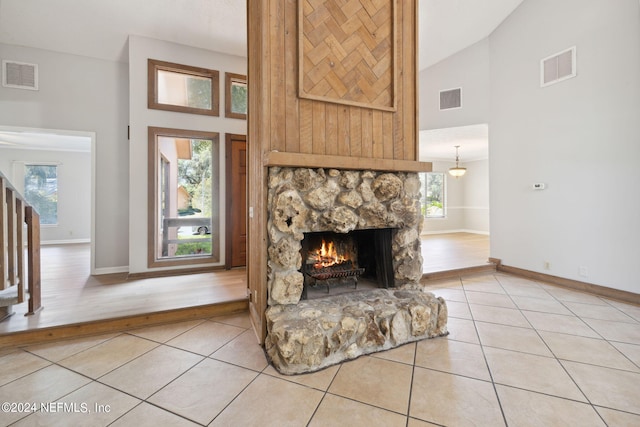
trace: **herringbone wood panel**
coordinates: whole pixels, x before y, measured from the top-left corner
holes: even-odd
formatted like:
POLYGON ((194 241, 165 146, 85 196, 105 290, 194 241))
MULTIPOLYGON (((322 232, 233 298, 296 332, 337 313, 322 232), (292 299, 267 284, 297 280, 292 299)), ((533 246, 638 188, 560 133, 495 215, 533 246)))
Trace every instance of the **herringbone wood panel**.
POLYGON ((347 103, 352 103, 380 108, 390 108, 394 107, 393 72, 393 4, 388 0, 303 0, 301 14, 301 59, 302 75, 301 86, 303 95, 347 103))

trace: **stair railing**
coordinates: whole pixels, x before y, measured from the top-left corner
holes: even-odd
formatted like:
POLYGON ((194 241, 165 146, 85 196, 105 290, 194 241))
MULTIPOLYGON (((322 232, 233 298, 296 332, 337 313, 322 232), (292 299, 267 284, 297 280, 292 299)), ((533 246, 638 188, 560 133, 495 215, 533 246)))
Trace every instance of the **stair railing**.
MULTIPOLYGON (((0 171, 0 261, 1 265, 0 278, 0 307, 6 307, 10 310, 10 306, 28 301, 28 315, 34 314, 42 308, 41 301, 41 279, 40 238, 40 223, 39 214, 13 186, 7 178, 0 171), (27 232, 25 237, 25 227, 27 232)), ((7 311, 3 313, 5 317, 13 314, 7 311)))

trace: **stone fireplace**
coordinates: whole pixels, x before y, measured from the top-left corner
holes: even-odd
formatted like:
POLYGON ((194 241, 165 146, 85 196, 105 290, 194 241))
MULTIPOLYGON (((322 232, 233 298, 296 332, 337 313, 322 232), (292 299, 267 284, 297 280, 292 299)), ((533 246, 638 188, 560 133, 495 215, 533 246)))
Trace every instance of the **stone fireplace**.
POLYGON ((271 167, 268 174, 267 227, 268 244, 267 279, 268 301, 266 350, 273 364, 280 372, 289 374, 314 371, 341 361, 428 337, 446 335, 447 306, 443 300, 421 290, 422 260, 420 245, 421 214, 420 209, 420 182, 416 173, 280 167, 271 167), (322 289, 319 297, 308 298, 314 288, 322 289), (336 253, 329 255, 329 245, 336 253), (357 285, 366 280, 367 286, 357 285))

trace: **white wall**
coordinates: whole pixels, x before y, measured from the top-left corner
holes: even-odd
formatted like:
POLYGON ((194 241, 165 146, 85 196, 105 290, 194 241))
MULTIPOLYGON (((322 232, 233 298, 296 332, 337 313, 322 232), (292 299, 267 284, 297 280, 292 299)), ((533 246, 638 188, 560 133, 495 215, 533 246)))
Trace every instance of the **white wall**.
MULTIPOLYGON (((226 206, 224 190, 225 186, 224 149, 225 133, 246 134, 246 120, 224 118, 224 72, 246 74, 246 58, 186 46, 138 36, 129 36, 129 74, 130 78, 129 95, 131 134, 130 148, 129 191, 129 273, 146 272, 150 270, 147 266, 147 130, 149 126, 216 132, 220 134, 220 149, 219 158, 222 163, 220 169, 220 194, 219 207, 221 215, 221 237, 225 232, 224 214, 226 206), (148 109, 147 104, 147 58, 218 70, 220 74, 220 117, 215 117, 148 109)), ((224 239, 221 241, 221 255, 224 254, 224 239)), ((225 264, 223 256, 219 265, 225 264)))
POLYGON ((486 38, 479 42, 432 66, 420 72, 419 77, 419 88, 420 92, 419 101, 419 130, 444 128, 485 123, 489 122, 489 87, 490 79, 489 44, 486 38), (462 108, 442 111, 439 110, 439 91, 462 87, 462 108))
POLYGON ((128 199, 129 167, 127 134, 128 116, 128 73, 127 64, 107 61, 43 50, 10 45, 0 44, 0 59, 4 59, 39 64, 39 91, 32 91, 0 87, 0 125, 33 128, 57 129, 92 132, 96 133, 96 171, 95 268, 107 272, 125 270, 128 263, 128 199))
POLYGON ((640 112, 640 3, 635 0, 526 0, 490 37, 491 81, 490 153, 491 223, 491 257, 499 258, 507 265, 638 293, 640 289, 640 264, 637 260, 640 237, 640 112), (545 88, 539 86, 539 60, 574 45, 577 49, 577 77, 545 88), (532 191, 533 182, 546 182, 547 190, 532 191), (587 276, 578 274, 581 266, 587 269, 587 276), (544 269, 545 260, 550 263, 550 269, 544 269))
POLYGON ((57 165, 58 177, 58 225, 41 225, 41 240, 43 244, 51 243, 90 242, 91 232, 91 153, 0 148, 0 169, 20 193, 24 195, 24 163, 49 163, 57 165))
POLYGON ((490 207, 489 203, 490 199, 489 190, 489 161, 485 159, 471 162, 465 162, 464 167, 468 168, 466 173, 461 179, 463 186, 464 214, 464 228, 466 231, 483 234, 489 234, 490 230, 490 207))

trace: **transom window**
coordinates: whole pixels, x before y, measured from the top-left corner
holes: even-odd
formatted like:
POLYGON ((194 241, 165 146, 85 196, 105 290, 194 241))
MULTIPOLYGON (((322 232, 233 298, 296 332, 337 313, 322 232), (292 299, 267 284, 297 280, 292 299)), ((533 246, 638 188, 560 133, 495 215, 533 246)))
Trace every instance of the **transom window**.
POLYGON ((148 64, 148 108, 214 116, 219 116, 219 74, 218 70, 213 70, 149 59, 148 64))
POLYGON ((246 119, 247 113, 247 79, 245 75, 230 73, 225 73, 225 117, 231 118, 246 119))

